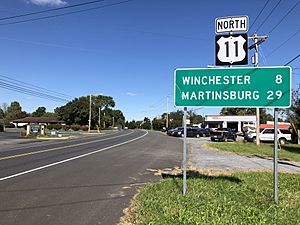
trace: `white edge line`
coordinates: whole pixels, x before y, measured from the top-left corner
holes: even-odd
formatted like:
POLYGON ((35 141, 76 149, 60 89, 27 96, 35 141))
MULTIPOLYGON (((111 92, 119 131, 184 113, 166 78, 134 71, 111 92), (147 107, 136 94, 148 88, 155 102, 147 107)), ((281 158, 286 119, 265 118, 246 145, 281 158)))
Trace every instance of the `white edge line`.
POLYGON ((135 141, 144 137, 148 134, 148 131, 145 131, 147 132, 143 135, 134 139, 130 140, 114 145, 101 149, 91 152, 81 155, 67 159, 53 163, 43 166, 29 170, 25 171, 15 174, 11 175, 6 177, 0 178, 0 181, 8 180, 9 179, 23 175, 37 171, 54 166, 65 163, 71 161, 88 156, 94 154, 113 148, 130 143, 131 142, 135 141))

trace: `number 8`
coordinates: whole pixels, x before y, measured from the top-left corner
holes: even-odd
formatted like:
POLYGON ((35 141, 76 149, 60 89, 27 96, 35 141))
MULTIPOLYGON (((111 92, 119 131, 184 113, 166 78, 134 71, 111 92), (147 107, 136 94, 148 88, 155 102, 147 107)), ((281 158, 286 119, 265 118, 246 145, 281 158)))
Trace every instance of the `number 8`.
POLYGON ((282 82, 282 75, 276 75, 276 80, 274 81, 278 84, 281 84, 282 82))

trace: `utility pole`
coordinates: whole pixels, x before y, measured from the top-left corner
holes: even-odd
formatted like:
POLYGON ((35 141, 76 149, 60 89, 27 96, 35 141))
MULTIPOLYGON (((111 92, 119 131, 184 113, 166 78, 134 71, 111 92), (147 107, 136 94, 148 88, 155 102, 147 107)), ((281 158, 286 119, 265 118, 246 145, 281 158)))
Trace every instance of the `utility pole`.
POLYGON ((103 121, 104 119, 103 124, 104 130, 106 128, 105 117, 105 110, 104 112, 104 116, 103 121))
MULTIPOLYGON (((250 50, 254 48, 255 49, 255 53, 253 57, 252 58, 252 65, 253 63, 255 67, 258 67, 258 48, 259 44, 263 43, 268 37, 269 36, 257 36, 256 32, 255 32, 253 37, 249 37, 250 40, 251 38, 254 42, 254 44, 249 47, 250 50)), ((260 145, 259 132, 260 134, 260 110, 257 106, 256 111, 256 145, 260 145)))
POLYGON ((169 126, 169 117, 168 119, 169 115, 168 117, 169 112, 168 109, 168 104, 169 96, 166 96, 166 112, 167 110, 166 119, 166 128, 170 127, 169 126))
POLYGON ((92 95, 90 95, 89 110, 89 119, 88 132, 90 132, 91 128, 91 113, 92 99, 92 95))
POLYGON ((98 121, 99 127, 99 131, 101 134, 101 107, 99 107, 99 117, 98 121))

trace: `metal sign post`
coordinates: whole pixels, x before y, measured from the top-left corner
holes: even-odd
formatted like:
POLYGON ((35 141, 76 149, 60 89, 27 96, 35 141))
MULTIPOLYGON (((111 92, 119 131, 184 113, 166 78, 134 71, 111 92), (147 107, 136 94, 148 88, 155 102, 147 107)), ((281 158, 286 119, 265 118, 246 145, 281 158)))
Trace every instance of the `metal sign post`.
POLYGON ((278 108, 275 108, 274 111, 274 166, 274 201, 276 205, 278 202, 278 108))
POLYGON ((187 107, 184 107, 184 114, 183 118, 184 128, 184 132, 183 149, 183 195, 187 194, 186 193, 186 181, 187 165, 187 139, 186 141, 187 133, 187 107))

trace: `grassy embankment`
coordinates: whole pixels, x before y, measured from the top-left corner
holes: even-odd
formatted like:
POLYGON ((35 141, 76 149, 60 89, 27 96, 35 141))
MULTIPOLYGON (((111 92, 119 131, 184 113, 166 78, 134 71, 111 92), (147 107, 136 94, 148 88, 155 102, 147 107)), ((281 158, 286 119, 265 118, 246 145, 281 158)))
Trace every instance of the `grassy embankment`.
POLYGON ((248 173, 235 173, 231 175, 217 176, 207 176, 194 173, 189 175, 187 182, 187 193, 184 197, 182 194, 182 178, 165 179, 158 183, 149 185, 143 188, 133 201, 132 205, 126 218, 131 224, 183 225, 187 224, 194 225, 213 224, 217 225, 221 224, 240 225, 276 224, 295 225, 300 224, 300 175, 292 174, 279 174, 279 203, 277 207, 273 202, 273 180, 272 173, 262 172, 250 172, 248 173))
MULTIPOLYGON (((163 180, 158 183, 149 185, 141 189, 141 192, 136 197, 133 202, 126 219, 133 224, 181 225, 186 224, 196 225, 209 224, 247 225, 270 224, 300 225, 300 174, 279 174, 279 204, 276 206, 273 201, 273 177, 272 173, 264 172, 256 172, 240 173, 242 172, 230 175, 216 176, 208 176, 197 173, 190 173, 187 183, 187 192, 186 196, 182 196, 182 178, 176 178, 163 180)), ((208 146, 224 151, 233 152, 244 155, 248 155, 264 157, 273 157, 273 144, 261 144, 259 147, 252 143, 234 142, 222 143, 209 143, 208 146)), ((279 158, 282 159, 296 161, 300 162, 300 145, 287 144, 279 149, 279 158)))
MULTIPOLYGON (((273 157, 273 151, 274 145, 272 144, 261 143, 261 145, 257 146, 253 143, 247 142, 249 143, 245 143, 241 141, 236 141, 238 142, 212 142, 207 144, 208 147, 211 147, 219 150, 229 152, 233 152, 242 155, 247 155, 265 157, 273 157)), ((300 145, 292 144, 287 144, 278 148, 279 150, 279 159, 284 160, 288 160, 293 161, 300 162, 300 145)))

